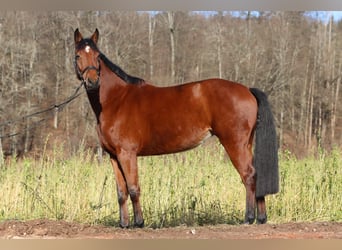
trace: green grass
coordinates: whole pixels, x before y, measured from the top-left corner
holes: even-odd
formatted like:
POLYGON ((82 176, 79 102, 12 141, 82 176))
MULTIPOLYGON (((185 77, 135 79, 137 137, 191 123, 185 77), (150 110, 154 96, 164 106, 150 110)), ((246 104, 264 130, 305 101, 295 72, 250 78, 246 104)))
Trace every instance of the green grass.
MULTIPOLYGON (((10 162, 0 168, 0 189, 2 194, 0 200, 0 221, 11 219, 26 220, 41 218, 118 226, 119 213, 113 171, 107 158, 100 165, 89 152, 82 150, 68 159, 61 159, 61 150, 56 149, 51 155, 44 154, 40 160, 28 158, 10 162)), ((232 224, 239 224, 244 217, 245 203, 245 191, 237 172, 229 161, 220 145, 214 143, 209 146, 201 147, 194 150, 178 154, 139 158, 139 174, 142 193, 141 198, 146 227, 165 227, 181 225, 202 225, 227 223, 232 224)), ((337 149, 328 154, 322 151, 318 157, 310 157, 300 160, 287 152, 280 154, 281 190, 279 194, 267 197, 268 218, 270 223, 280 223, 298 221, 342 221, 342 201, 341 197, 342 183, 342 154, 337 149)))

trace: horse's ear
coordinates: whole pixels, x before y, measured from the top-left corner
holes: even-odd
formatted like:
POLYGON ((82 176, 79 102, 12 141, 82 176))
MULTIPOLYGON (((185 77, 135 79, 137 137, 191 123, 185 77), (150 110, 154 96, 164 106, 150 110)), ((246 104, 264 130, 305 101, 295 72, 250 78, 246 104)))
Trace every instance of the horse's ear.
POLYGON ((75 44, 78 44, 83 38, 83 37, 79 31, 79 29, 77 28, 74 33, 74 38, 75 44))
POLYGON ((92 39, 93 41, 96 45, 98 41, 99 33, 98 29, 96 28, 95 32, 94 33, 91 37, 91 41, 92 39))

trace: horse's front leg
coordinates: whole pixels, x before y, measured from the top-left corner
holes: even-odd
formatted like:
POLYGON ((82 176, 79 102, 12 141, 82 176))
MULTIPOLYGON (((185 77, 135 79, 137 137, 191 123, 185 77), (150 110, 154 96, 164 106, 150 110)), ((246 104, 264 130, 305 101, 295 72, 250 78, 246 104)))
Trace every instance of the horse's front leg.
POLYGON ((128 192, 125 178, 123 172, 119 163, 116 158, 117 157, 111 156, 110 160, 114 171, 117 189, 117 193, 119 206, 120 214, 120 226, 123 228, 127 228, 129 225, 129 216, 127 204, 128 196, 128 192))
POLYGON ((127 189, 131 199, 133 207, 134 215, 134 225, 138 227, 143 227, 144 223, 142 211, 139 198, 140 198, 140 190, 138 174, 137 156, 135 152, 121 150, 118 155, 118 159, 127 184, 127 189))

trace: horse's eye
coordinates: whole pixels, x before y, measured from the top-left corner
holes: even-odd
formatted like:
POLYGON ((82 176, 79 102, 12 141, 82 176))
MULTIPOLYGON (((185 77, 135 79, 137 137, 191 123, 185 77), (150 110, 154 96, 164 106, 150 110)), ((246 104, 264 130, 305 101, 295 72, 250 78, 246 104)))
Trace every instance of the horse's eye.
POLYGON ((80 55, 76 55, 75 58, 77 61, 80 57, 80 55))

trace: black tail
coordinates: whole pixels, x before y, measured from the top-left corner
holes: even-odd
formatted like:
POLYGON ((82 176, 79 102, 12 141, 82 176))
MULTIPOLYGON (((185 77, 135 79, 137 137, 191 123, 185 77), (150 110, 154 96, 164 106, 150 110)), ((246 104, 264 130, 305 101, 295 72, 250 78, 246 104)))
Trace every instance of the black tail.
POLYGON ((275 126, 274 124, 274 120, 270 106, 265 93, 258 89, 254 88, 250 88, 251 93, 256 97, 258 105, 258 117, 256 129, 256 136, 254 152, 253 164, 256 170, 256 197, 262 197, 268 194, 276 194, 279 190, 279 181, 278 158, 278 146, 275 126))

